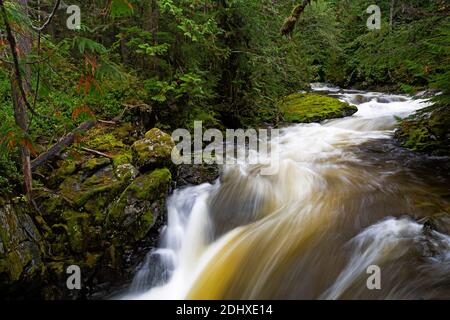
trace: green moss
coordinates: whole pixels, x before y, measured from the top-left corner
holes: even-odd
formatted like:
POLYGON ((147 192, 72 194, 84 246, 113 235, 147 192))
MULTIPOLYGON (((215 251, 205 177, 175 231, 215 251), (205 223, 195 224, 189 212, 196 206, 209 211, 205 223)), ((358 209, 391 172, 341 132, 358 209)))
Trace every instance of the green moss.
POLYGON ((105 152, 112 152, 115 150, 125 148, 125 144, 120 140, 112 133, 104 133, 103 130, 99 131, 101 129, 94 129, 88 132, 90 133, 86 139, 86 144, 88 147, 98 151, 105 152))
POLYGON ((450 155, 450 113, 446 106, 433 106, 422 110, 413 115, 408 118, 401 121, 399 130, 396 133, 396 137, 401 141, 402 145, 413 150, 413 151, 424 152, 437 155, 450 155))
POLYGON ((72 250, 78 253, 82 253, 86 249, 85 245, 87 241, 89 236, 87 233, 89 222, 89 215, 85 213, 82 213, 74 211, 66 211, 63 215, 66 220, 67 229, 67 233, 70 246, 72 250))
POLYGON ((98 253, 92 253, 88 252, 86 255, 86 266, 87 266, 90 268, 96 267, 95 266, 101 258, 102 256, 102 254, 98 253))
POLYGON ((132 139, 132 134, 134 129, 132 124, 130 123, 126 123, 122 124, 114 130, 114 133, 117 138, 123 141, 129 141, 131 137, 132 139))
POLYGON ((154 209, 161 209, 170 186, 171 178, 171 174, 169 170, 165 168, 156 170, 152 172, 141 176, 135 179, 125 190, 117 201, 109 208, 108 215, 108 224, 116 226, 123 230, 123 233, 136 241, 142 239, 148 232, 155 222, 156 218, 154 209))
POLYGON ((133 161, 138 167, 161 166, 168 165, 170 161, 172 151, 175 145, 170 135, 167 134, 156 128, 154 128, 146 133, 144 139, 136 141, 132 146, 132 151, 133 161))
POLYGON ((126 164, 130 164, 132 161, 132 156, 130 151, 125 151, 127 152, 121 153, 113 157, 113 164, 114 168, 116 168, 121 165, 126 164))
POLYGON ((284 116, 284 120, 288 122, 302 123, 319 122, 327 119, 343 117, 351 115, 356 112, 357 112, 358 108, 335 98, 309 93, 293 94, 286 97, 279 103, 279 107, 284 116))
POLYGON ((138 241, 144 238, 150 229, 154 224, 155 217, 151 211, 146 211, 140 218, 136 223, 134 235, 134 241, 138 241))
POLYGON ((77 165, 75 161, 71 159, 68 159, 61 161, 58 163, 59 167, 52 173, 49 179, 51 185, 56 185, 60 183, 66 178, 71 175, 75 173, 77 169, 77 165))
POLYGON ((135 197, 141 200, 150 200, 155 199, 161 196, 161 193, 165 195, 172 178, 170 171, 166 168, 155 170, 149 174, 139 177, 126 189, 130 192, 132 192, 135 197))
POLYGON ((80 175, 68 177, 60 186, 60 193, 66 198, 70 199, 75 207, 80 208, 84 206, 89 212, 96 213, 103 211, 104 207, 118 195, 125 187, 128 183, 128 179, 118 179, 111 165, 98 171, 94 174, 83 181, 83 176, 80 175))
POLYGON ((91 171, 91 172, 95 170, 110 164, 110 159, 108 158, 93 158, 89 159, 81 165, 81 169, 85 170, 86 171, 91 171))

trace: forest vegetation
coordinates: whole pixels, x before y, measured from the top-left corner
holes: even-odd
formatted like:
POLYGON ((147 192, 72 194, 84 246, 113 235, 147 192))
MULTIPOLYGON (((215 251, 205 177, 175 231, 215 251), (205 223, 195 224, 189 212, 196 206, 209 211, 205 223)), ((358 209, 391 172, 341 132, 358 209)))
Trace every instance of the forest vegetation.
POLYGON ((104 0, 82 1, 26 0, 0 0, 0 206, 5 205, 4 212, 14 212, 19 222, 0 222, 10 227, 0 227, 0 239, 6 243, 14 224, 28 224, 37 241, 16 255, 17 250, 4 244, 0 251, 0 287, 17 293, 22 282, 35 281, 46 286, 45 297, 59 297, 50 278, 61 277, 62 265, 81 258, 94 275, 97 265, 107 266, 116 278, 120 258, 137 242, 142 242, 162 214, 165 198, 178 180, 179 168, 175 170, 167 160, 173 143, 168 135, 177 128, 192 130, 194 120, 203 121, 204 128, 240 128, 279 127, 291 122, 309 122, 350 115, 356 111, 353 107, 328 97, 307 93, 311 82, 326 82, 342 87, 433 97, 433 105, 404 120, 399 120, 396 136, 400 144, 417 152, 443 156, 450 155, 450 4, 444 0, 150 0, 104 0), (371 3, 381 7, 381 30, 368 30, 366 23, 370 14, 365 10, 371 3), (81 25, 74 31, 67 27, 69 5, 77 5, 81 10, 81 25), (142 211, 132 219, 122 215, 132 197, 142 211), (147 145, 158 146, 147 155, 147 145), (37 254, 41 262, 29 264, 37 254))

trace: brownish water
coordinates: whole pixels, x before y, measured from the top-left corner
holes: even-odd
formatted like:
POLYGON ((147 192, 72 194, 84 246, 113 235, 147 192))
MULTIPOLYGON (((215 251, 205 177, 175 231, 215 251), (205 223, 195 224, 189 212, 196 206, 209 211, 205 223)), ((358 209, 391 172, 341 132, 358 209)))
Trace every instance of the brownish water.
POLYGON ((214 185, 195 186, 176 191, 169 201, 169 223, 162 236, 161 247, 149 253, 147 260, 137 274, 127 298, 146 299, 417 299, 450 298, 450 183, 448 159, 431 158, 414 154, 396 146, 391 139, 395 122, 394 115, 405 116, 427 104, 406 97, 367 93, 347 93, 338 95, 341 99, 357 104, 360 111, 353 116, 320 124, 298 125, 284 129, 279 139, 272 142, 280 156, 280 167, 276 175, 262 177, 254 164, 226 167, 220 180, 214 185), (374 265, 380 268, 381 289, 369 290, 367 268, 374 265))

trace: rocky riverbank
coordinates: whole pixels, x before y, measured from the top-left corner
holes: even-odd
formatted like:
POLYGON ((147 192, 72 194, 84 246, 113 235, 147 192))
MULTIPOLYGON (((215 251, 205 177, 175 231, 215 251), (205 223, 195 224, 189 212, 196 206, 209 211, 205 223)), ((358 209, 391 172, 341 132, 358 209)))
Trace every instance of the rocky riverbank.
POLYGON ((188 184, 215 180, 218 176, 218 167, 186 166, 178 167, 171 165, 170 156, 174 143, 169 135, 156 128, 148 131, 142 139, 129 123, 116 126, 99 125, 90 130, 73 146, 38 170, 36 175, 43 178, 36 180, 35 195, 37 210, 29 207, 21 197, 1 201, 0 210, 0 296, 13 298, 77 299, 102 297, 121 284, 130 280, 136 264, 141 261, 143 252, 157 243, 160 228, 165 222, 165 200, 173 187, 188 184), (68 290, 66 284, 67 275, 66 270, 69 265, 78 265, 82 272, 82 290, 68 290))

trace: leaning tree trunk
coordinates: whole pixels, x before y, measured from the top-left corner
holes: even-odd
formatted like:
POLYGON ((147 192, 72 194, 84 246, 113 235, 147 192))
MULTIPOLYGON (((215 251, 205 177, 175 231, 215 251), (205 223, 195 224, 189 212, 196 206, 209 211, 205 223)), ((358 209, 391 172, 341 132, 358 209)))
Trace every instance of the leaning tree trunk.
MULTIPOLYGON (((15 120, 17 124, 23 132, 24 136, 28 134, 29 126, 26 103, 22 94, 20 86, 23 88, 23 92, 27 95, 30 91, 29 82, 30 84, 31 71, 29 65, 24 64, 22 66, 24 73, 20 84, 14 71, 12 73, 11 80, 12 96, 15 120)), ((24 137, 19 144, 22 166, 22 171, 24 179, 24 187, 27 198, 31 203, 32 199, 32 176, 29 144, 24 140, 28 137, 24 137)), ((19 57, 25 57, 31 53, 31 35, 24 30, 23 33, 16 33, 15 38, 19 57)), ((15 1, 21 5, 23 12, 27 11, 28 0, 17 0, 15 1)))
POLYGON ((390 11, 389 26, 390 30, 392 30, 394 21, 394 16, 395 4, 395 0, 391 0, 390 3, 390 11))
POLYGON ((295 28, 295 26, 300 18, 301 15, 305 9, 308 4, 310 4, 311 0, 303 0, 301 4, 296 5, 293 9, 290 16, 286 18, 281 29, 281 34, 284 36, 290 36, 293 32, 295 28))

